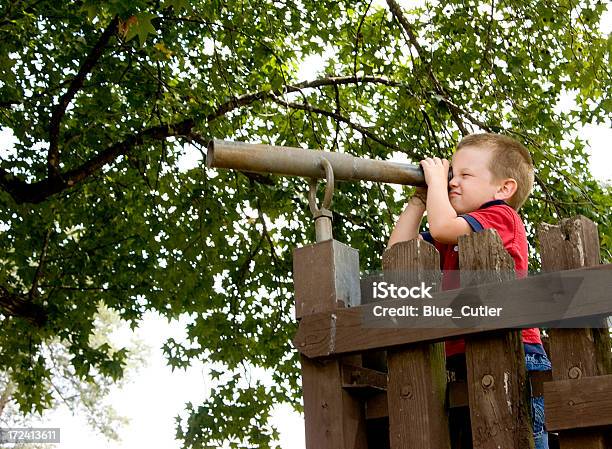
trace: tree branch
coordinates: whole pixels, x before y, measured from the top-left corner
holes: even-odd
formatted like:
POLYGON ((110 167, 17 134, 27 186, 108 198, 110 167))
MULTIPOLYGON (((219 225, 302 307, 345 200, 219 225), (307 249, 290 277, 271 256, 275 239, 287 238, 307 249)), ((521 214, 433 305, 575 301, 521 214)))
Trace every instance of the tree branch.
POLYGON ((262 234, 267 241, 270 247, 270 254, 275 264, 279 265, 279 257, 276 253, 275 246, 270 235, 265 222, 264 214, 262 210, 260 199, 257 195, 256 198, 258 215, 258 219, 262 225, 263 231, 262 229, 262 234))
POLYGON ((45 234, 42 248, 38 266, 37 267, 29 294, 29 299, 32 300, 37 293, 38 286, 38 282, 42 273, 45 262, 50 237, 52 232, 52 228, 49 228, 45 234))
MULTIPOLYGON (((335 97, 336 108, 335 113, 339 115, 341 111, 341 107, 339 94, 339 90, 337 85, 333 85, 334 89, 335 97)), ((339 149, 338 144, 338 140, 340 128, 340 122, 336 121, 335 133, 334 138, 334 142, 332 146, 332 148, 339 149)))
POLYGON ((392 87, 403 87, 408 88, 407 84, 392 80, 384 77, 372 76, 346 76, 342 77, 328 77, 310 81, 305 81, 297 84, 285 86, 282 90, 280 89, 269 91, 259 91, 255 93, 247 94, 234 98, 218 106, 212 113, 206 117, 209 122, 237 108, 249 105, 255 102, 270 99, 285 94, 299 92, 304 89, 308 89, 329 86, 337 86, 361 83, 383 84, 392 87))
POLYGON ((431 66, 431 62, 427 58, 424 50, 418 41, 412 27, 403 13, 399 4, 394 0, 386 0, 392 14, 400 24, 407 35, 410 43, 416 50, 419 57, 423 62, 427 71, 428 76, 433 84, 434 90, 443 100, 448 106, 453 120, 463 135, 470 134, 459 114, 462 112, 449 98, 449 93, 436 77, 431 66))
POLYGON ((116 32, 119 18, 115 16, 100 37, 98 41, 84 60, 77 74, 70 84, 67 91, 62 96, 59 100, 58 104, 54 107, 50 121, 49 134, 49 148, 47 160, 48 176, 52 178, 61 176, 58 169, 59 163, 59 141, 60 125, 70 102, 83 85, 86 77, 97 63, 101 56, 110 39, 116 32))
POLYGON ((6 384, 0 395, 0 418, 4 412, 4 410, 9 401, 12 399, 12 395, 14 390, 14 385, 10 379, 8 379, 6 384))
POLYGON ((363 46, 363 35, 361 34, 361 30, 364 23, 366 17, 373 2, 373 0, 370 1, 365 10, 359 22, 355 35, 355 50, 353 70, 353 75, 357 77, 357 63, 359 51, 359 46, 360 42, 363 46))
MULTIPOLYGON (((161 140, 173 136, 185 136, 194 137, 191 131, 195 123, 194 119, 187 119, 179 123, 148 128, 139 133, 126 137, 123 141, 113 144, 91 159, 76 168, 55 176, 49 176, 43 180, 32 183, 27 182, 0 167, 0 187, 11 195, 17 203, 40 203, 50 196, 72 187, 83 181, 105 165, 113 161, 116 157, 126 154, 134 147, 142 144, 148 140, 161 140)), ((218 105, 216 109, 207 116, 205 121, 210 122, 234 110, 251 104, 257 101, 262 101, 273 99, 278 95, 297 92, 307 89, 328 86, 339 86, 360 83, 382 84, 392 87, 409 87, 403 83, 378 76, 346 76, 344 77, 328 77, 286 86, 283 90, 263 91, 243 95, 218 105)), ((376 141, 391 148, 398 149, 378 138, 361 126, 360 131, 376 141)), ((341 118, 356 129, 359 125, 353 124, 343 117, 341 118)), ((319 111, 314 109, 310 111, 328 115, 328 111, 319 111)))
POLYGON ((0 313, 10 316, 22 318, 39 327, 44 326, 47 320, 47 310, 43 307, 30 301, 28 297, 11 292, 4 287, 0 285, 0 313))
POLYGON ((15 105, 21 104, 21 102, 16 100, 8 100, 6 101, 1 101, 0 104, 0 108, 7 109, 11 108, 14 104, 15 105))
POLYGON ((171 136, 188 135, 194 125, 194 120, 188 119, 176 124, 170 125, 162 125, 149 128, 139 133, 129 136, 122 141, 108 147, 103 151, 75 169, 62 173, 60 177, 50 177, 34 183, 28 183, 0 168, 0 186, 11 195, 17 203, 40 203, 50 196, 76 185, 83 181, 105 165, 111 162, 119 156, 127 153, 134 147, 141 145, 148 140, 160 140, 171 136))
POLYGON ((346 124, 352 128, 380 144, 388 148, 403 152, 406 151, 397 145, 388 142, 376 135, 363 126, 352 122, 345 117, 339 114, 315 107, 306 103, 301 104, 292 102, 287 102, 279 98, 273 98, 273 101, 288 108, 297 109, 315 113, 329 117, 346 124))
POLYGON ((423 108, 421 111, 428 130, 428 136, 431 135, 436 146, 437 152, 440 157, 442 157, 441 148, 434 129, 429 116, 426 111, 423 108))

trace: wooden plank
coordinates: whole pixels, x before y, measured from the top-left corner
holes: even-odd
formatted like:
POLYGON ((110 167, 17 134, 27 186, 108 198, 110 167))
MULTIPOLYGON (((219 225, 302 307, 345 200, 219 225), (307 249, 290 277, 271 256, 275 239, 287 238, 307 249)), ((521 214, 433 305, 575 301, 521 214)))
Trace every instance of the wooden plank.
MULTIPOLYGON (((607 326, 604 325, 602 329, 550 329, 550 354, 553 370, 553 380, 558 381, 610 374, 610 343, 607 326)), ((557 225, 542 224, 538 230, 543 271, 554 271, 596 266, 600 263, 597 227, 591 220, 581 216, 565 219, 557 225)), ((604 449, 607 431, 601 430, 561 431, 559 437, 561 449, 567 449, 579 447, 585 449, 604 449)), ((547 412, 545 425, 549 426, 549 417, 547 412)), ((545 394, 545 410, 547 410, 547 399, 545 394)))
MULTIPOLYGON (((306 449, 367 449, 365 410, 363 401, 352 395, 343 388, 342 359, 321 361, 313 360, 301 355, 303 397, 304 397, 305 437, 306 449)), ((360 295, 359 284, 358 259, 355 264, 356 250, 332 240, 297 249, 294 253, 294 277, 297 315, 306 317, 312 312, 330 312, 358 300, 360 295)), ((360 361, 352 357, 351 363, 360 361)))
MULTIPOLYGON (((578 216, 573 218, 561 220, 559 225, 542 224, 538 232, 542 258, 542 270, 548 272, 576 269, 586 267, 600 267, 599 246, 597 227, 592 221, 582 216, 578 216)), ((559 343, 562 338, 564 343, 551 348, 551 356, 556 359, 556 373, 566 372, 567 379, 569 370, 575 365, 572 361, 572 353, 580 353, 593 348, 593 341, 595 345, 596 356, 589 359, 588 366, 583 366, 583 376, 612 373, 612 363, 609 333, 607 325, 603 319, 600 327, 592 329, 573 330, 563 329, 551 329, 551 336, 554 335, 559 343)))
MULTIPOLYGON (((467 385, 465 381, 452 381, 447 383, 448 397, 448 408, 456 408, 469 406, 469 399, 467 385)), ((387 405, 386 392, 380 391, 368 397, 366 403, 366 419, 375 419, 388 417, 388 409, 387 405)), ((544 383, 552 381, 552 371, 532 371, 527 373, 531 386, 533 396, 544 396, 544 383)))
POLYGON ((342 388, 342 379, 339 361, 322 361, 314 360, 301 356, 303 397, 304 401, 305 433, 306 449, 313 449, 323 448, 328 449, 367 449, 365 429, 365 412, 361 401, 342 388))
POLYGON ((365 405, 365 415, 367 420, 372 420, 377 419, 384 418, 388 417, 388 405, 387 396, 386 392, 382 392, 367 399, 365 405))
MULTIPOLYGON (((445 409, 446 373, 445 368, 444 347, 442 343, 421 343, 421 344, 387 350, 388 377, 387 396, 389 416, 389 427, 390 445, 392 449, 441 449, 450 448, 447 417, 445 409)), ((441 277, 439 271, 439 255, 434 246, 420 239, 397 243, 383 254, 383 271, 397 273, 397 285, 419 285, 422 281, 430 285, 434 280, 439 289, 441 277)))
MULTIPOLYGON (((365 351, 361 353, 363 366, 387 373, 388 370, 387 363, 387 354, 386 350, 374 350, 370 351, 365 351)), ((373 297, 367 290, 371 288, 371 283, 368 278, 361 280, 361 304, 363 305, 382 301, 373 297)), ((383 261, 385 256, 383 252, 383 261)), ((385 432, 388 433, 388 427, 385 432)))
MULTIPOLYGON (((482 336, 467 336, 466 342, 467 381, 473 449, 493 449, 504 448, 529 449, 534 447, 532 428, 530 424, 527 376, 520 330, 510 330, 482 336)), ((514 268, 514 261, 506 251, 500 238, 496 231, 489 229, 482 232, 468 234, 459 238, 459 260, 462 284, 484 282, 511 276, 514 268)))
POLYGON ((360 390, 363 390, 363 394, 368 395, 386 390, 387 386, 387 375, 386 373, 360 366, 356 366, 345 363, 341 365, 342 370, 343 388, 350 390, 354 394, 360 390))
MULTIPOLYGON (((448 408, 454 408, 469 406, 469 399, 467 385, 465 381, 452 381, 447 384, 448 394, 448 408)), ((543 396, 544 394, 544 383, 552 380, 552 371, 528 371, 528 378, 531 385, 531 392, 534 397, 543 396)))
POLYGON ((334 239, 294 249, 293 257, 293 276, 296 305, 296 318, 319 312, 333 310, 339 307, 346 307, 360 304, 359 261, 358 251, 334 239), (329 296, 322 297, 318 295, 321 291, 326 292, 329 296))
POLYGON ((389 380, 387 391, 387 397, 389 412, 389 433, 392 448, 450 448, 450 441, 448 433, 448 423, 445 408, 446 375, 444 367, 444 349, 442 343, 430 344, 419 344, 414 348, 388 351, 389 380))
POLYGON ((561 220, 558 226, 542 222, 538 230, 538 234, 542 264, 542 269, 546 271, 559 271, 598 265, 600 263, 599 242, 596 224, 584 216, 578 216, 561 220))
MULTIPOLYGON (((561 274, 555 273, 521 279, 504 283, 502 288, 494 284, 462 289, 467 295, 478 294, 484 306, 502 302, 518 312, 513 320, 490 317, 477 328, 460 328, 448 317, 432 317, 425 322, 427 328, 384 328, 388 323, 388 317, 381 317, 365 326, 363 316, 372 316, 373 304, 341 309, 325 313, 316 313, 303 318, 293 341, 296 348, 308 357, 323 357, 335 354, 345 354, 427 341, 441 341, 448 338, 481 333, 490 330, 519 327, 527 322, 535 327, 558 319, 557 312, 551 312, 551 304, 556 300, 546 286, 548 282, 557 282, 561 274)), ((562 276, 569 278, 580 274, 587 275, 564 314, 568 319, 597 315, 612 315, 612 306, 609 293, 612 289, 612 264, 563 272, 562 276)), ((443 306, 450 306, 461 290, 451 290, 435 293, 432 301, 443 306)), ((375 305, 386 307, 402 307, 406 300, 383 300, 375 305)))
POLYGON ((544 395, 544 383, 552 381, 552 371, 529 371, 528 375, 531 386, 531 390, 532 396, 536 397, 540 397, 544 395))
POLYGON ((612 375, 605 375, 558 381, 546 382, 544 386, 546 417, 546 423, 549 431, 554 431, 599 426, 612 425, 612 375))

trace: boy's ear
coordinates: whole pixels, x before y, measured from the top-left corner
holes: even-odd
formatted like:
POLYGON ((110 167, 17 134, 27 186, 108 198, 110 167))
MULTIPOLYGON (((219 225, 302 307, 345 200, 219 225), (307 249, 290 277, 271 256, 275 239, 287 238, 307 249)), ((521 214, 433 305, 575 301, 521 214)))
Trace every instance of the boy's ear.
POLYGON ((516 192, 518 187, 516 180, 512 178, 507 178, 501 182, 495 195, 495 199, 502 200, 507 200, 511 198, 516 192))

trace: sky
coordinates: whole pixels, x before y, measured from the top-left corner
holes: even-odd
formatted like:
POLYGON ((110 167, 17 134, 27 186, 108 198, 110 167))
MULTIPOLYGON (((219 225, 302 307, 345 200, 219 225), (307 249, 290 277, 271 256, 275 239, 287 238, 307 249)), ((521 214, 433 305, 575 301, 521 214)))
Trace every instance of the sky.
MULTIPOLYGON (((146 366, 131 374, 133 379, 121 388, 115 388, 108 399, 119 414, 129 418, 130 424, 118 430, 121 442, 108 442, 89 427, 82 416, 75 416, 64 407, 46 415, 41 426, 61 428, 61 449, 80 449, 84 447, 91 449, 124 449, 138 447, 177 449, 181 447, 180 442, 175 440, 175 417, 183 411, 186 402, 202 403, 210 392, 212 383, 207 374, 207 366, 199 362, 184 370, 172 371, 166 364, 161 347, 168 338, 172 337, 179 341, 184 338, 184 321, 169 322, 154 313, 147 313, 140 326, 133 333, 126 326, 115 333, 114 337, 119 343, 134 338, 140 339, 150 348, 146 366)), ((595 178, 607 182, 612 182, 612 152, 610 146, 612 139, 612 131, 609 127, 588 125, 580 133, 589 143, 590 151, 589 166, 595 178)), ((272 421, 280 431, 280 444, 283 449, 301 449, 305 447, 303 417, 286 406, 276 408, 272 421)), ((321 58, 304 61, 298 79, 306 80, 315 78, 317 69, 322 63, 321 58)), ((0 131, 0 157, 10 151, 14 140, 7 131, 0 131)), ((602 32, 609 33, 612 29, 612 11, 608 11, 602 24, 602 32)), ((566 97, 557 107, 564 108, 571 104, 571 98, 566 97)), ((190 163, 198 163, 195 159, 190 163)))
MULTIPOLYGON (((183 340, 186 320, 170 323, 165 318, 153 313, 147 313, 135 332, 131 332, 126 325, 112 336, 119 342, 125 342, 135 337, 145 342, 149 349, 148 363, 136 373, 131 374, 132 381, 125 384, 123 388, 114 390, 108 399, 119 414, 130 418, 130 423, 119 430, 121 442, 109 442, 90 428, 82 416, 75 416, 64 406, 44 418, 44 427, 61 427, 61 443, 57 448, 64 449, 130 449, 138 447, 173 449, 181 449, 181 443, 175 440, 175 417, 183 411, 187 402, 192 402, 196 406, 204 401, 209 394, 212 383, 207 374, 207 367, 202 363, 197 363, 185 370, 172 370, 167 366, 161 347, 166 340, 171 337, 179 341, 183 340)), ((273 416, 273 420, 278 427, 281 435, 280 443, 282 448, 304 448, 304 429, 302 417, 289 407, 285 406, 277 409, 273 416)))

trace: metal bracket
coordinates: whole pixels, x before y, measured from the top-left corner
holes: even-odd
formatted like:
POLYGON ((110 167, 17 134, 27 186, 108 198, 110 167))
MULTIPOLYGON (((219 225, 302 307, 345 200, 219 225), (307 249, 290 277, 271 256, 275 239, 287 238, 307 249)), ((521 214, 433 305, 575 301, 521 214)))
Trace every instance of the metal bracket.
POLYGON ((326 181, 324 197, 320 208, 317 204, 316 193, 318 179, 312 177, 309 182, 309 191, 308 196, 309 206, 315 222, 316 241, 319 242, 332 239, 332 229, 331 225, 332 219, 332 211, 330 210, 334 189, 334 175, 331 163, 326 158, 321 158, 320 164, 324 171, 326 181))

